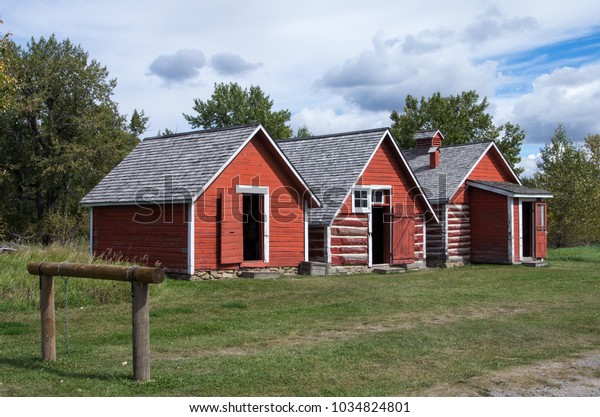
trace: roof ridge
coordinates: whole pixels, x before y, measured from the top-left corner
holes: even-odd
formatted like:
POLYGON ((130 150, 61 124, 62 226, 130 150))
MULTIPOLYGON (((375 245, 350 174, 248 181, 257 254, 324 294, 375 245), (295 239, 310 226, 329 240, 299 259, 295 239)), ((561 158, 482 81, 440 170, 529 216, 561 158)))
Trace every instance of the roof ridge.
POLYGON ((475 145, 485 144, 494 143, 494 141, 493 140, 489 140, 487 141, 471 142, 467 143, 463 143, 446 145, 441 146, 440 149, 454 147, 466 146, 475 145))
POLYGON ((172 138, 181 136, 185 136, 193 134, 200 134, 239 129, 259 126, 262 123, 258 122, 254 122, 248 124, 231 126, 216 128, 197 130, 195 130, 184 132, 173 133, 165 135, 158 135, 146 137, 142 141, 161 139, 172 138))
POLYGON ((379 128, 375 128, 371 129, 361 130, 346 132, 331 134, 327 134, 300 138, 298 137, 277 140, 277 143, 290 142, 295 142, 307 140, 329 138, 333 138, 337 137, 355 135, 359 134, 372 133, 380 131, 382 132, 390 129, 387 127, 383 127, 379 128))

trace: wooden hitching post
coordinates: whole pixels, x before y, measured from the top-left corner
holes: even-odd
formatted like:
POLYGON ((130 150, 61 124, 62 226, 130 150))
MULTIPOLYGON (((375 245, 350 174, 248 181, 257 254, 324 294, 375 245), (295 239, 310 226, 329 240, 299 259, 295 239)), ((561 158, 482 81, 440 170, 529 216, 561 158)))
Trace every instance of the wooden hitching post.
POLYGON ((55 330, 54 289, 54 275, 74 277, 115 280, 132 282, 132 312, 133 376, 136 381, 148 381, 150 377, 150 337, 149 314, 149 284, 157 284, 163 282, 165 278, 164 270, 159 268, 138 267, 136 266, 128 267, 84 264, 54 263, 46 263, 30 262, 27 267, 29 274, 40 276, 41 297, 40 304, 42 327, 41 333, 42 339, 42 360, 47 361, 56 361, 55 330))
POLYGON ((149 284, 142 282, 134 281, 132 285, 132 323, 133 345, 133 375, 135 380, 140 381, 146 381, 150 380, 150 346, 149 311, 149 284))
POLYGON ((40 301, 41 323, 42 361, 56 361, 55 325, 55 313, 54 290, 54 276, 40 275, 40 301))

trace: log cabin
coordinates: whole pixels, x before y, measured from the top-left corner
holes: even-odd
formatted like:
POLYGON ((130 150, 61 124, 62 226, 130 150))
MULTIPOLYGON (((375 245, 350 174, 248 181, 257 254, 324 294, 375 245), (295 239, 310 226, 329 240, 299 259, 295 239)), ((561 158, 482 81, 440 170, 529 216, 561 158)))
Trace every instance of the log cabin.
POLYGON ((143 261, 149 265, 159 264, 174 272, 193 274, 198 271, 215 270, 238 270, 248 268, 297 268, 301 262, 308 259, 308 234, 307 209, 321 205, 319 201, 264 128, 258 124, 245 126, 192 132, 143 139, 133 151, 81 200, 82 205, 90 208, 90 251, 98 255, 110 253, 131 260, 143 261))
POLYGON ((417 267, 425 265, 427 254, 425 222, 437 223, 437 219, 431 206, 388 129, 383 128, 330 135, 276 141, 282 150, 321 201, 321 207, 309 208, 309 260, 328 264, 334 272, 365 270, 378 266, 392 266, 417 267))
POLYGON ((438 130, 419 131, 415 136, 416 148, 401 151, 423 188, 439 219, 439 223, 428 223, 426 228, 428 264, 448 266, 470 263, 489 263, 512 264, 528 262, 543 261, 547 252, 547 220, 546 199, 553 197, 550 192, 524 186, 494 142, 485 142, 443 146, 443 134, 438 130))

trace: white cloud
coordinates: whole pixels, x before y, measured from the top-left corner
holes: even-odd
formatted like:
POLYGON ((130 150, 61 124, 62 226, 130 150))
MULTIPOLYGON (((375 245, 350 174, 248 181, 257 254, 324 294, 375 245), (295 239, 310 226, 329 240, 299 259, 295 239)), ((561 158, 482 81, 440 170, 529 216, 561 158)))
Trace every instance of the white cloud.
POLYGON ((521 159, 521 161, 516 166, 524 169, 524 173, 520 176, 524 178, 531 177, 537 170, 537 163, 541 158, 541 154, 540 153, 536 154, 530 154, 526 157, 521 159))
POLYGON ((564 124, 569 134, 577 141, 582 141, 587 134, 600 133, 600 119, 597 112, 600 107, 600 63, 577 68, 559 68, 551 73, 540 76, 533 83, 533 90, 517 99, 514 105, 513 116, 527 131, 528 141, 536 143, 542 143, 548 140, 558 125, 564 124))
POLYGON ((392 38, 379 34, 373 40, 373 48, 347 60, 343 65, 327 70, 317 85, 326 88, 335 94, 340 94, 347 100, 365 110, 388 111, 402 109, 406 95, 421 96, 429 96, 439 90, 443 95, 456 94, 466 90, 477 90, 481 96, 492 96, 497 79, 497 63, 490 61, 477 62, 473 60, 467 47, 461 43, 453 32, 441 30, 435 33, 426 31, 416 35, 408 35, 403 38, 392 38))
POLYGON ((389 112, 365 112, 355 107, 347 106, 343 110, 326 107, 303 108, 292 116, 291 124, 295 132, 301 125, 307 125, 312 133, 316 135, 337 133, 347 131, 361 130, 367 128, 372 128, 389 126, 389 112))

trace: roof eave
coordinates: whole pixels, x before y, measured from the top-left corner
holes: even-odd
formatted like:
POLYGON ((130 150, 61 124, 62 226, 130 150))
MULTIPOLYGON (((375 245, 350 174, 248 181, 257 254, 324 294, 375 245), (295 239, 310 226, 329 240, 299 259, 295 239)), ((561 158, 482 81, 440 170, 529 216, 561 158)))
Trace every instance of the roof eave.
POLYGON ((140 206, 156 204, 187 204, 193 201, 189 199, 183 199, 179 200, 175 199, 169 199, 167 200, 148 200, 126 201, 112 201, 90 202, 79 202, 80 206, 85 207, 117 206, 132 206, 130 205, 140 206))

